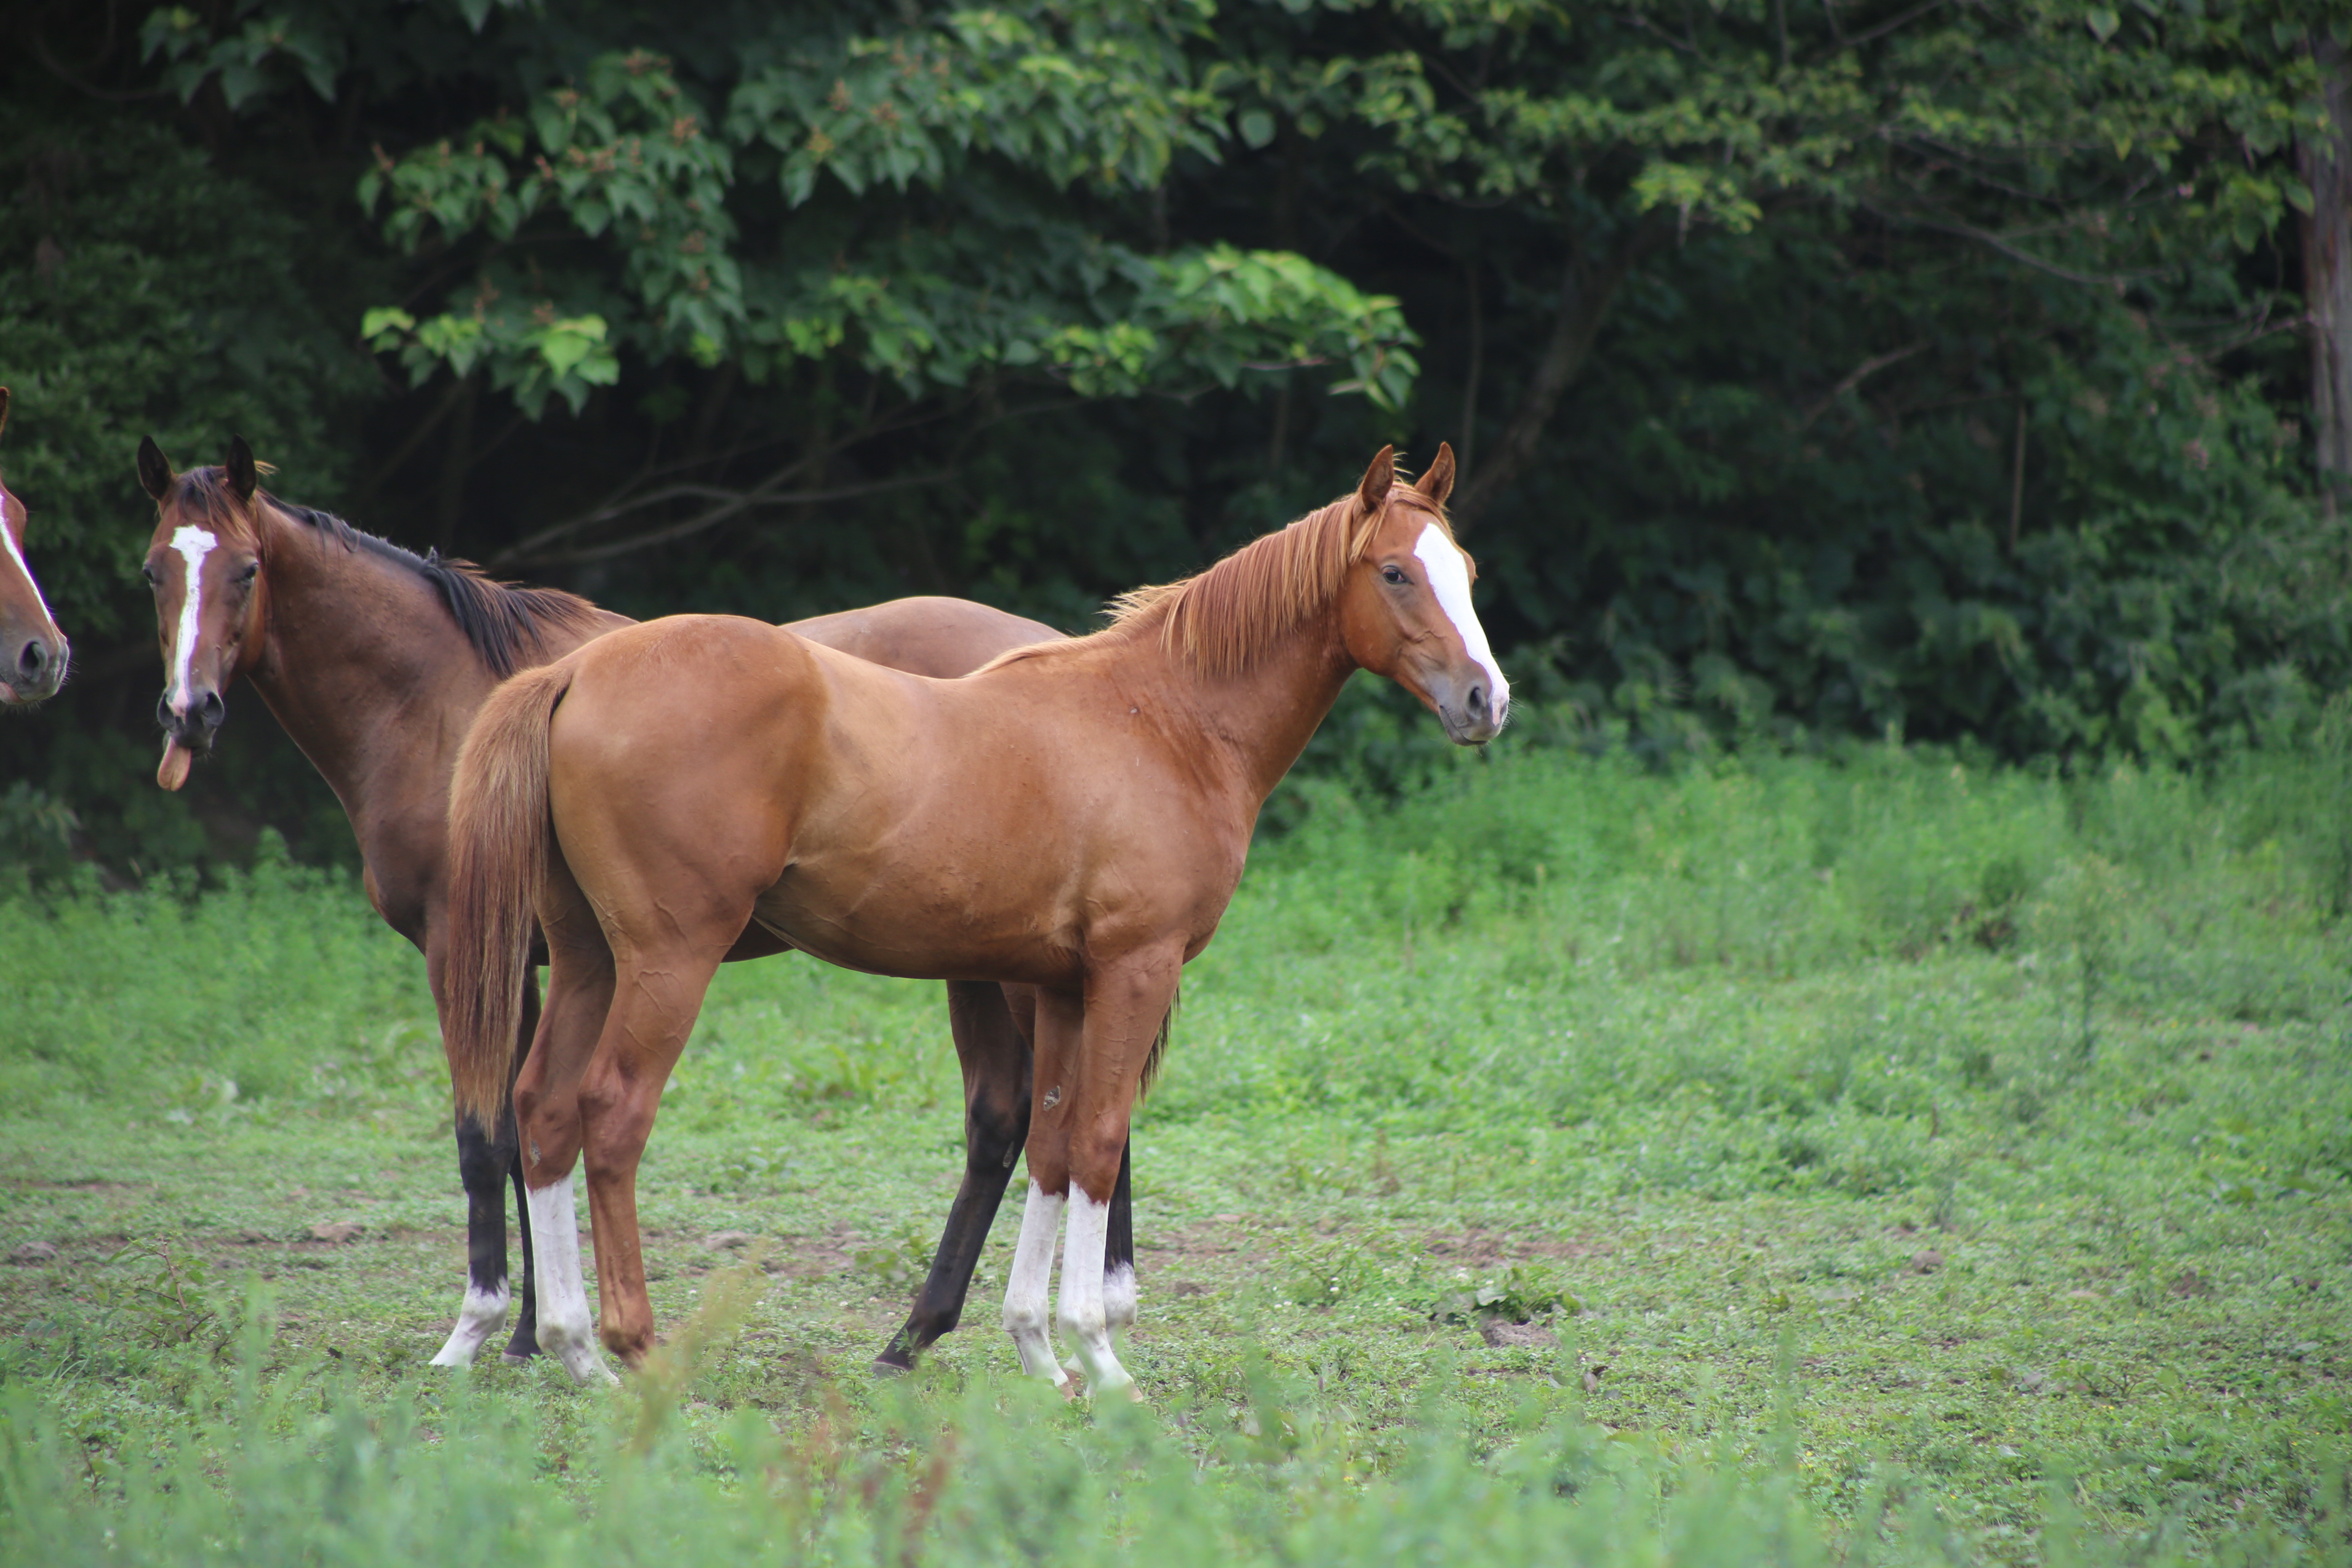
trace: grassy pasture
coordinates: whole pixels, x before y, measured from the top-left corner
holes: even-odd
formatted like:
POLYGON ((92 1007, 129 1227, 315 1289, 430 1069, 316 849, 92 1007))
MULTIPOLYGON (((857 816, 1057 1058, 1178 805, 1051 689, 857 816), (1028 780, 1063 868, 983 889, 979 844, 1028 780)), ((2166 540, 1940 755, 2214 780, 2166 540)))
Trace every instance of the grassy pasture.
POLYGON ((641 1183, 657 1310, 679 1342, 674 1363, 616 1396, 572 1391, 551 1366, 434 1371, 463 1267, 443 1079, 419 963, 340 880, 268 862, 226 889, 0 899, 0 1542, 12 1558, 81 1542, 92 1561, 378 1561, 517 1552, 532 1560, 1132 1561, 2048 1560, 2345 1561, 2352 1436, 2352 860, 2341 760, 2271 756, 2212 776, 2033 777, 1887 748, 1845 760, 1729 763, 1666 778, 1555 753, 1465 761, 1391 809, 1309 784, 1286 806, 1301 826, 1262 849, 1214 946, 1190 970, 1171 1068, 1137 1123, 1137 1224, 1146 1315, 1130 1348, 1151 1412, 1062 1412, 1018 1384, 994 1314, 1015 1226, 1001 1222, 965 1321, 908 1384, 876 1387, 863 1365, 900 1314, 958 1175, 957 1082, 936 986, 878 981, 789 959, 725 971, 667 1100, 641 1183))

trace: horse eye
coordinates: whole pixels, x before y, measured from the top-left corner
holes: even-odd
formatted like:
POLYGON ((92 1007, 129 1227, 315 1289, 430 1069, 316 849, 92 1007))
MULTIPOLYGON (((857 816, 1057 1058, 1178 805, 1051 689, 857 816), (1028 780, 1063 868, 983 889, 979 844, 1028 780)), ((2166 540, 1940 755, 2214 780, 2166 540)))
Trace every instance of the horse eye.
POLYGON ((141 570, 141 574, 147 585, 153 588, 159 585, 159 579, 153 566, 142 563, 141 570))
POLYGON ((1383 580, 1391 584, 1403 584, 1407 580, 1404 574, 1393 564, 1383 566, 1382 571, 1383 580))
POLYGON ((240 586, 248 584, 257 576, 258 561, 249 563, 238 574, 235 581, 240 586))

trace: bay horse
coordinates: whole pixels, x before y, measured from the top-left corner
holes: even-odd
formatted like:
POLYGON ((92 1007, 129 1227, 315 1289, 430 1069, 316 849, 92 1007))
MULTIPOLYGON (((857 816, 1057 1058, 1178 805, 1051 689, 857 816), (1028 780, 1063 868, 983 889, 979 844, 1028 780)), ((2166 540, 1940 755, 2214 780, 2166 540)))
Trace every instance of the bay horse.
POLYGON ((1025 1144, 1029 1186, 1003 1310, 1024 1369, 1076 1394, 1047 1330, 1046 1289, 1066 1200, 1069 1221, 1058 1315, 1093 1393, 1134 1389, 1111 1338, 1134 1320, 1133 1271, 1107 1278, 1112 1199, 1126 1161, 1130 1107, 1161 1056, 1181 965, 1206 947, 1237 884, 1259 810, 1358 668, 1392 678, 1436 713, 1452 741, 1481 744, 1501 729, 1508 695, 1471 604, 1472 566, 1444 519, 1454 459, 1444 446, 1418 485, 1400 481, 1383 447, 1354 491, 1184 581, 1126 595, 1104 631, 1010 651, 963 679, 944 682, 875 667, 755 620, 676 616, 619 630, 503 685, 484 706, 460 755, 452 791, 448 1042, 461 1105, 482 1118, 519 1113, 529 1212, 541 1263, 540 1340, 581 1381, 611 1377, 596 1342, 635 1365, 654 1343, 635 1215, 635 1177, 664 1085, 688 1038, 711 975, 750 923, 835 964, 879 974, 1014 983, 1034 988, 1033 1104, 1025 1144), (542 930, 551 963, 547 1002, 520 1077, 509 1077, 519 983, 542 930), (585 1163, 602 1321, 592 1329, 577 1250, 571 1172, 585 1163))
MULTIPOLYGON (((151 439, 140 447, 139 473, 159 512, 142 571, 153 588, 167 686, 158 710, 167 739, 158 784, 176 790, 224 722, 227 689, 243 675, 342 802, 362 855, 366 894, 383 920, 424 952, 437 1008, 446 1015, 446 788, 457 749, 476 710, 501 679, 633 622, 567 593, 497 584, 467 565, 414 554, 326 513, 284 502, 259 486, 263 469, 240 438, 224 466, 176 473, 151 439)), ((950 984, 950 1016, 966 1083, 967 1168, 934 1263, 907 1321, 876 1359, 879 1371, 905 1371, 923 1347, 954 1326, 1028 1121, 1029 1040, 1013 1016, 1033 1010, 1027 994, 961 981, 950 984)), ((794 624, 795 633, 848 654, 930 676, 960 676, 1007 648, 1056 637, 1050 627, 964 600, 916 597, 794 624)), ((468 1282, 456 1326, 434 1364, 465 1365, 502 1325, 509 1304, 505 1184, 522 1190, 511 1117, 487 1123, 456 1116, 459 1174, 467 1198, 468 1282)), ((526 1227, 510 1360, 537 1353, 532 1245, 526 1227)), ((538 1015, 535 977, 518 979, 517 1065, 538 1015)), ((753 931, 752 952, 782 951, 782 945, 753 931)))
MULTIPOLYGON (((23 546, 29 514, 24 503, 0 481, 0 707, 29 707, 55 694, 65 682, 70 659, 68 639, 57 626, 27 563, 23 546)), ((5 430, 10 400, 10 389, 0 385, 0 430, 5 430)))

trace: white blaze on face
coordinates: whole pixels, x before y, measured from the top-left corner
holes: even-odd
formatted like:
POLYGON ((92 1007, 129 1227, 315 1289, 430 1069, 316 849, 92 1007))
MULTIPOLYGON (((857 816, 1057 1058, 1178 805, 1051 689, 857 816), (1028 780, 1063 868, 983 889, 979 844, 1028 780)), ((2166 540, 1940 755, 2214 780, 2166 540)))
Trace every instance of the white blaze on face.
POLYGON ((173 655, 173 675, 169 704, 173 713, 184 713, 189 704, 188 691, 193 657, 200 628, 201 571, 204 559, 217 544, 216 537, 208 531, 184 524, 175 531, 170 543, 185 562, 184 597, 176 629, 173 655))
POLYGON ((1508 705, 1508 684, 1496 662, 1472 604, 1468 567, 1464 554, 1435 523, 1427 524, 1414 548, 1414 556, 1423 563, 1433 592, 1454 626, 1470 658, 1485 671, 1490 683, 1489 710, 1498 721, 1508 705))
POLYGON ((49 611, 37 582, 30 571, 15 535, 6 525, 7 499, 5 490, 0 490, 0 549, 4 547, 7 557, 30 587, 45 618, 54 626, 54 616, 49 611))

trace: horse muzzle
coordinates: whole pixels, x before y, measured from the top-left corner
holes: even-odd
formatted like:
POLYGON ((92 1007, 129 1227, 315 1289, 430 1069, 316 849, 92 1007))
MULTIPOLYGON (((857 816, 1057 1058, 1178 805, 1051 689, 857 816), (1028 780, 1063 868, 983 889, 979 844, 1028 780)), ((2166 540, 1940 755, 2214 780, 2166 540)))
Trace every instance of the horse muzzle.
POLYGON ((1448 739, 1457 744, 1475 745, 1491 742, 1500 731, 1508 715, 1508 697, 1507 691, 1496 700, 1484 675, 1460 683, 1449 680, 1433 683, 1431 698, 1448 739))
POLYGON ((0 703, 15 705, 37 703, 55 694, 64 683, 69 662, 69 646, 62 635, 46 629, 21 641, 13 638, 0 648, 0 703))
POLYGON ((192 752, 207 752, 226 714, 225 702, 218 691, 205 690, 195 694, 184 709, 175 709, 168 694, 158 702, 157 718, 169 741, 192 752))

